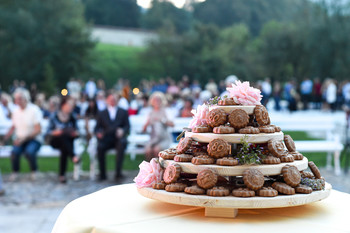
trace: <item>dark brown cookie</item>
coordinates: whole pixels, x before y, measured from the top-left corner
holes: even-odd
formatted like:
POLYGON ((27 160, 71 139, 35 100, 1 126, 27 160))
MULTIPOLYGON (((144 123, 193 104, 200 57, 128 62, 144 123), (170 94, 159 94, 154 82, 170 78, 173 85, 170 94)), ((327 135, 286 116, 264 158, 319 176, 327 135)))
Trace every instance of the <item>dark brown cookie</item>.
POLYGON ((207 195, 210 196, 214 196, 219 197, 224 196, 228 196, 230 193, 229 189, 225 187, 221 186, 217 186, 207 190, 207 195))
POLYGON ((268 149, 270 153, 279 158, 285 155, 287 155, 286 154, 283 142, 279 140, 269 140, 268 143, 268 149))
POLYGON ((263 187, 257 191, 257 195, 259 196, 266 197, 274 197, 278 195, 278 191, 276 190, 271 187, 263 187))
POLYGON ((167 184, 163 181, 158 182, 154 183, 153 183, 152 187, 153 189, 164 190, 166 185, 167 184))
POLYGON ((239 132, 241 134, 259 134, 260 132, 261 131, 257 128, 251 126, 247 126, 247 127, 240 129, 239 132))
POLYGON ((223 99, 218 101, 218 105, 220 106, 224 106, 237 105, 237 104, 234 100, 233 98, 225 98, 223 99))
POLYGON ((288 184, 280 182, 274 182, 272 185, 272 187, 278 191, 280 193, 288 195, 292 195, 295 194, 295 189, 288 185, 288 184))
POLYGON ((265 126, 260 126, 258 127, 261 134, 262 133, 275 133, 275 128, 269 125, 263 125, 265 126))
POLYGON ((255 195, 255 191, 252 190, 247 188, 237 188, 239 189, 234 189, 232 192, 233 196, 238 197, 254 197, 255 195))
POLYGON ((214 158, 220 158, 229 155, 230 151, 230 144, 225 141, 226 140, 220 139, 215 139, 211 141, 210 142, 207 147, 207 151, 210 156, 214 158))
POLYGON ((217 159, 216 163, 217 165, 226 166, 233 166, 238 165, 238 160, 232 157, 222 157, 224 158, 217 159))
POLYGON ((256 120, 260 126, 266 125, 270 124, 270 120, 268 112, 264 106, 262 105, 257 105, 254 110, 254 115, 255 113, 256 120))
POLYGON ((308 161, 308 165, 310 169, 316 178, 319 179, 321 178, 321 174, 320 171, 313 161, 310 161, 309 163, 308 161))
POLYGON ((193 157, 192 155, 188 154, 179 154, 174 157, 174 161, 179 162, 191 162, 191 161, 193 157))
POLYGON ((236 128, 237 129, 243 128, 247 126, 249 122, 249 115, 244 110, 240 109, 235 109, 230 113, 228 117, 228 121, 232 127, 236 128))
POLYGON ((234 128, 229 126, 222 125, 217 127, 216 126, 213 130, 213 133, 218 134, 231 134, 235 133, 235 129, 234 128))
POLYGON ((201 125, 197 126, 196 125, 193 129, 192 127, 192 132, 195 133, 207 133, 212 132, 212 128, 208 125, 201 125))
POLYGON ((294 152, 290 152, 288 153, 294 157, 294 160, 303 160, 304 156, 300 153, 296 151, 294 152))
POLYGON ((257 190, 261 188, 264 184, 264 176, 259 170, 252 168, 248 169, 243 172, 243 180, 245 185, 249 188, 253 190, 257 190))
POLYGON ((167 183, 167 184, 176 182, 179 177, 180 177, 181 169, 180 165, 176 164, 171 164, 169 165, 168 165, 164 172, 163 177, 164 182, 167 183))
POLYGON ((295 187, 299 184, 301 180, 301 176, 299 170, 294 166, 287 165, 282 168, 282 173, 284 181, 289 185, 293 187, 295 187))
POLYGON ((313 191, 311 187, 304 185, 299 184, 299 185, 295 187, 295 189, 296 193, 307 194, 309 194, 313 191))
POLYGON ((202 195, 206 193, 206 190, 201 188, 197 185, 191 185, 193 186, 186 187, 184 191, 185 193, 195 195, 202 195))
POLYGON ((178 145, 177 146, 177 153, 184 153, 191 147, 193 140, 191 137, 184 137, 186 138, 181 138, 181 139, 178 145))
POLYGON ((191 163, 196 165, 209 164, 213 164, 215 163, 215 159, 211 157, 208 155, 198 155, 200 156, 193 157, 191 161, 191 163))
POLYGON ((197 182, 198 186, 202 188, 207 189, 214 187, 216 185, 218 178, 218 176, 213 170, 209 169, 205 169, 201 171, 200 171, 197 176, 197 182))
POLYGON ((278 158, 270 155, 271 156, 267 156, 267 157, 262 159, 262 163, 265 164, 280 164, 281 162, 282 161, 278 158))
POLYGON ((288 150, 288 151, 292 152, 296 151, 295 143, 294 142, 292 138, 288 135, 284 135, 284 141, 286 146, 288 150))
POLYGON ((209 126, 213 128, 218 126, 223 125, 227 122, 227 115, 225 111, 221 109, 212 109, 209 113, 207 117, 207 122, 209 126))
POLYGON ((166 185, 165 190, 168 192, 183 192, 187 186, 186 184, 182 183, 173 183, 166 185))
POLYGON ((281 157, 280 158, 281 162, 283 163, 294 162, 294 157, 291 155, 287 154, 281 157))

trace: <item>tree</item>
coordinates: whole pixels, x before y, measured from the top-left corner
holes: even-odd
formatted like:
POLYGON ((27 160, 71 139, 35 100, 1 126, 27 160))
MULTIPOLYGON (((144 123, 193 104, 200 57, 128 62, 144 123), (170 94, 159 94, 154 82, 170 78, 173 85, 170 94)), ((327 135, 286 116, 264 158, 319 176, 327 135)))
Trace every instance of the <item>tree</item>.
POLYGON ((165 1, 153 0, 151 8, 147 10, 147 12, 143 15, 142 20, 142 27, 149 29, 167 29, 171 31, 172 27, 176 33, 183 33, 189 30, 191 22, 191 16, 189 12, 184 9, 180 9, 174 6, 171 2, 165 1))
POLYGON ((95 45, 90 40, 90 33, 84 20, 83 15, 83 7, 79 1, 63 0, 58 1, 54 0, 28 0, 26 1, 1 1, 0 6, 0 81, 3 86, 9 85, 12 80, 16 79, 23 80, 30 84, 34 82, 38 83, 44 79, 49 64, 54 72, 53 76, 55 77, 59 85, 63 86, 71 76, 73 76, 88 68, 88 58, 90 49, 95 45))
POLYGON ((117 26, 122 27, 137 28, 139 27, 140 13, 140 9, 138 5, 136 0, 82 0, 85 5, 85 16, 88 21, 92 21, 94 24, 101 25, 117 26))

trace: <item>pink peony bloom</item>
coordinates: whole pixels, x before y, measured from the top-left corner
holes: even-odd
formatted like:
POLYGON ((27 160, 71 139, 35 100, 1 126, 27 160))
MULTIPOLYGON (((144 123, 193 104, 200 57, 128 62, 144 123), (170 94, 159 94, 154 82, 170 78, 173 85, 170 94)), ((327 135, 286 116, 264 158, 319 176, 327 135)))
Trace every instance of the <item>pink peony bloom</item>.
POLYGON ((152 187, 153 183, 159 182, 162 180, 163 174, 163 170, 160 165, 160 164, 157 159, 153 158, 149 163, 145 161, 142 162, 139 166, 140 170, 137 176, 137 177, 134 178, 134 182, 135 182, 137 187, 139 188, 148 187, 152 187))
POLYGON ((242 83, 241 81, 237 80, 232 86, 231 88, 226 88, 229 93, 231 98, 233 98, 236 103, 242 105, 260 105, 261 97, 262 99, 261 91, 258 89, 251 87, 250 88, 249 82, 244 82, 242 83))
POLYGON ((207 124, 207 120, 206 119, 209 112, 209 108, 207 105, 203 104, 204 105, 199 105, 195 111, 194 109, 190 112, 194 115, 192 120, 191 120, 189 124, 189 128, 193 128, 199 125, 202 125, 207 124))

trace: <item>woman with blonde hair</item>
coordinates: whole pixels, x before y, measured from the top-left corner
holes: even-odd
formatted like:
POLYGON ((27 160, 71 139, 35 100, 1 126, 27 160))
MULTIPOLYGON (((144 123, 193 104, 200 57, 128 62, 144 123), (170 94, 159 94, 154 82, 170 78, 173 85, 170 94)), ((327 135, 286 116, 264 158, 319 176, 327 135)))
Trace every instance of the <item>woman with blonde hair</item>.
POLYGON ((145 133, 149 125, 151 128, 150 142, 146 147, 146 160, 149 161, 153 158, 158 156, 159 151, 169 148, 172 141, 172 137, 169 131, 168 132, 168 127, 172 127, 174 126, 173 122, 168 119, 165 109, 167 102, 165 96, 162 92, 154 92, 149 99, 149 104, 152 108, 148 116, 146 123, 143 128, 143 130, 145 133))

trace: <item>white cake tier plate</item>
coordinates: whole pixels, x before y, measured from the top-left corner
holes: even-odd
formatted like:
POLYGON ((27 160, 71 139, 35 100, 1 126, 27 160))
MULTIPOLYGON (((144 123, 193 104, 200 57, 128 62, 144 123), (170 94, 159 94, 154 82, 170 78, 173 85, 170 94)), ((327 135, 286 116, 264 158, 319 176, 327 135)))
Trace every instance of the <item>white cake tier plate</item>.
POLYGON ((185 137, 191 137, 195 140, 199 142, 206 143, 208 143, 214 139, 222 139, 230 143, 241 143, 241 139, 245 136, 247 136, 247 142, 250 143, 266 143, 270 140, 283 140, 284 136, 283 132, 279 132, 267 134, 266 133, 252 134, 223 134, 205 133, 201 133, 185 132, 185 137))
POLYGON ((255 197, 245 198, 229 196, 223 197, 214 197, 203 195, 192 195, 181 192, 182 193, 169 192, 162 190, 158 190, 150 188, 139 188, 138 192, 145 197, 156 200, 169 203, 193 206, 205 207, 205 216, 212 217, 220 217, 235 218, 239 209, 273 208, 297 206, 306 204, 322 200, 328 197, 332 188, 330 184, 326 183, 325 190, 315 191, 310 194, 280 195, 273 197, 255 197))
POLYGON ((225 111, 225 112, 229 114, 230 113, 234 110, 237 109, 241 109, 247 112, 248 116, 249 115, 255 114, 254 113, 255 106, 243 106, 239 105, 225 106, 214 105, 210 107, 209 110, 216 109, 221 109, 225 111))
POLYGON ((173 163, 180 164, 182 172, 187 173, 194 174, 198 174, 201 170, 209 168, 213 170, 218 174, 222 176, 241 176, 245 170, 250 168, 254 168, 262 172, 264 176, 271 175, 277 175, 281 174, 282 168, 287 165, 293 165, 297 167, 299 171, 304 170, 308 168, 308 160, 305 156, 302 160, 296 160, 293 162, 288 163, 272 164, 250 165, 225 166, 213 165, 195 165, 189 162, 176 162, 172 160, 166 160, 159 158, 161 164, 164 168, 173 163))

